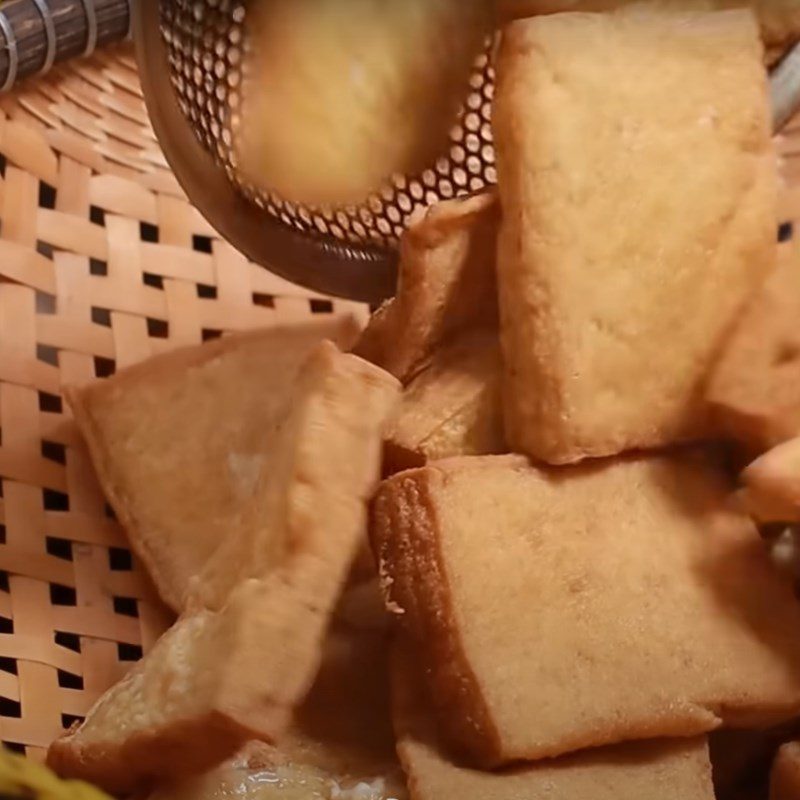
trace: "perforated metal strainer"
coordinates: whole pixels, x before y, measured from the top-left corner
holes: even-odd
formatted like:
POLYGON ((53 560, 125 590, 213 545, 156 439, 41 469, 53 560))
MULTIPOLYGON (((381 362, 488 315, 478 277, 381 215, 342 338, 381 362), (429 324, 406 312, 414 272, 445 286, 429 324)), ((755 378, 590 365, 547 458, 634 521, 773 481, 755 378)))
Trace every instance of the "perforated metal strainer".
MULTIPOLYGON (((490 43, 475 63, 469 95, 453 131, 450 151, 419 176, 397 176, 383 190, 365 199, 361 205, 338 209, 299 207, 249 185, 236 170, 232 142, 241 109, 240 90, 247 46, 247 13, 245 0, 139 0, 133 3, 134 23, 143 87, 154 127, 173 170, 192 201, 222 235, 254 261, 291 280, 328 294, 375 302, 394 293, 396 274, 396 243, 416 207, 481 190, 496 181, 490 120, 493 80, 490 43)), ((772 80, 782 124, 797 105, 800 83, 800 50, 785 60, 780 80, 772 80)))

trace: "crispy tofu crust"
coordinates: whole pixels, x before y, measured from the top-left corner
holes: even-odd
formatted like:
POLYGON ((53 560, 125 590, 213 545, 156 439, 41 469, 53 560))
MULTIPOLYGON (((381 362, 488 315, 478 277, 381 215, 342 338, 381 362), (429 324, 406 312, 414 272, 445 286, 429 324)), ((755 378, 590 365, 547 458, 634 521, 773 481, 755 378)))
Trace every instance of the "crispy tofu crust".
POLYGON ((641 5, 605 14, 561 14, 516 21, 505 29, 498 59, 494 122, 502 213, 498 265, 502 336, 506 368, 506 427, 511 448, 548 462, 560 464, 703 437, 709 432, 703 384, 739 311, 773 266, 776 255, 776 161, 771 142, 767 85, 755 21, 748 11, 686 15, 641 5), (671 97, 670 102, 653 103, 654 96, 671 97))
POLYGON ((463 455, 501 454, 507 451, 503 428, 501 387, 502 381, 502 362, 497 330, 491 329, 460 336, 450 345, 437 350, 426 367, 419 372, 405 388, 399 405, 389 423, 386 436, 384 469, 389 473, 423 465, 427 462, 463 455))
POLYGON ((417 647, 443 732, 476 763, 489 768, 639 738, 700 735, 721 725, 771 724, 800 711, 800 609, 789 583, 772 567, 754 525, 745 517, 726 510, 727 487, 711 465, 687 456, 609 461, 597 466, 545 471, 516 456, 453 459, 394 476, 383 484, 374 502, 372 536, 390 610, 417 647))
POLYGON ((222 540, 239 521, 240 510, 252 496, 261 463, 266 459, 264 432, 275 423, 304 360, 318 343, 327 337, 343 347, 349 346, 359 331, 354 320, 345 318, 273 328, 227 337, 199 346, 176 351, 125 369, 108 380, 66 390, 66 396, 88 448, 102 486, 133 547, 146 566, 162 598, 175 610, 183 609, 190 580, 201 571, 222 540))
POLYGON ((468 768, 444 750, 439 741, 428 698, 418 677, 411 651, 396 647, 392 661, 393 716, 398 740, 398 753, 407 775, 412 800, 464 800, 470 798, 485 800, 516 800, 545 797, 549 800, 690 800, 713 800, 714 796, 706 738, 638 743, 603 749, 526 767, 497 772, 486 772, 468 768))
POLYGON ((356 354, 382 367, 405 383, 438 347, 460 332, 470 328, 497 324, 497 295, 495 270, 498 215, 496 197, 493 192, 439 203, 429 208, 412 222, 401 241, 398 294, 375 313, 354 350, 356 354))

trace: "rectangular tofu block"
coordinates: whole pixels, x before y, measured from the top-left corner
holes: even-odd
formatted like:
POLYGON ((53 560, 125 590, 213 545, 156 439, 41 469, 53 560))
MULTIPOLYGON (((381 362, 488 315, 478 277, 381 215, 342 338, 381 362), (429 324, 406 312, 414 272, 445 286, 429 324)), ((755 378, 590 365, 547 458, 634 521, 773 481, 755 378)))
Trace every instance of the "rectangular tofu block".
POLYGON ((738 11, 688 15, 641 5, 603 14, 562 14, 515 21, 505 29, 498 59, 494 122, 502 212, 498 264, 502 337, 506 367, 506 424, 510 446, 540 460, 559 464, 636 449, 657 447, 704 435, 707 429, 702 384, 738 312, 774 264, 776 253, 776 162, 771 141, 768 91, 757 28, 750 12, 738 11))
POLYGON ((390 610, 417 647, 443 731, 479 765, 491 767, 640 738, 700 735, 721 725, 766 725, 800 712, 800 608, 790 585, 771 564, 757 531, 749 519, 726 509, 728 488, 714 467, 698 457, 686 455, 605 461, 597 465, 545 471, 516 456, 452 459, 400 474, 384 482, 374 502, 371 532, 390 610))
MULTIPOLYGON (((800 37, 800 4, 795 0, 657 0, 663 7, 692 11, 705 11, 748 8, 755 12, 760 24, 762 37, 767 48, 770 62, 780 55, 786 47, 800 37)), ((625 5, 629 5, 642 0, 497 0, 499 15, 504 19, 565 12, 596 12, 617 9, 625 5)))
POLYGON ((468 768, 454 761, 441 746, 427 696, 416 674, 411 652, 395 653, 392 675, 393 713, 398 742, 397 750, 405 770, 412 800, 564 800, 715 800, 706 738, 637 743, 602 749, 506 771, 486 772, 468 768))
POLYGON ((436 349, 457 334, 470 328, 497 324, 496 253, 498 221, 497 197, 493 192, 436 203, 413 219, 401 242, 397 294, 374 314, 354 350, 356 354, 384 368, 405 384, 436 349))
POLYGON ((359 332, 355 321, 348 317, 273 328, 228 337, 154 358, 79 389, 67 389, 66 395, 85 440, 103 489, 163 599, 176 611, 183 608, 190 579, 201 571, 222 540, 239 522, 240 512, 252 496, 260 469, 266 457, 267 431, 279 415, 303 362, 317 344, 327 338, 347 348, 359 332))
POLYGON ((712 409, 715 430, 739 443, 753 455, 758 455, 800 434, 800 268, 800 250, 793 244, 780 258, 777 267, 741 316, 710 376, 705 395, 712 409))
POLYGON ((385 471, 392 472, 423 465, 427 462, 456 456, 498 454, 507 452, 504 437, 502 409, 502 361, 496 328, 459 336, 452 344, 438 349, 431 358, 429 364, 418 373, 405 388, 400 402, 387 427, 385 450, 385 471))

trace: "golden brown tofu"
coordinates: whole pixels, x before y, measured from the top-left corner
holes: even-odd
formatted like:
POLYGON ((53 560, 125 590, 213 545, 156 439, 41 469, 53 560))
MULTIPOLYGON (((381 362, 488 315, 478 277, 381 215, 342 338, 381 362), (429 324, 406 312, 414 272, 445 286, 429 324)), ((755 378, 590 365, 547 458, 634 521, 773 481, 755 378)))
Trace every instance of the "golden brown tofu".
POLYGON ((501 396, 502 364, 497 331, 492 329, 461 336, 452 344, 435 352, 427 366, 413 378, 404 391, 399 405, 388 425, 385 448, 385 469, 391 472, 423 465, 427 462, 462 455, 502 454, 507 451, 504 439, 501 396))
MULTIPOLYGON (((744 8, 751 8, 757 15, 761 30, 761 34, 768 51, 768 61, 772 62, 783 53, 786 47, 800 38, 800 4, 795 0, 732 0, 660 0, 667 8, 693 11, 705 11, 744 8)), ((577 11, 592 12, 612 10, 638 0, 497 0, 499 14, 506 19, 532 16, 536 14, 547 14, 577 11)))
POLYGON ((767 85, 756 24, 748 11, 687 15, 641 5, 603 14, 563 14, 520 20, 506 27, 498 60, 494 122, 502 212, 498 273, 506 379, 505 397, 507 436, 512 448, 543 461, 561 464, 700 437, 708 431, 703 384, 734 319, 774 264, 776 253, 776 161, 771 142, 767 85))
POLYGON ((463 330, 497 324, 496 267, 497 204, 494 194, 483 194, 468 198, 442 202, 431 207, 410 226, 401 243, 398 294, 374 314, 355 349, 354 353, 384 368, 405 384, 436 349, 463 330))
POLYGON ((533 760, 632 739, 699 735, 723 725, 758 726, 789 719, 800 711, 800 607, 789 583, 773 566, 750 519, 728 510, 728 485, 704 458, 683 455, 606 461, 592 466, 542 470, 515 456, 452 459, 385 480, 373 504, 371 533, 390 610, 418 649, 442 730, 479 765, 494 767, 518 760, 533 760))
POLYGON ((779 260, 777 267, 751 302, 739 321, 709 379, 706 395, 711 406, 716 430, 739 443, 753 455, 758 455, 800 434, 800 328, 797 323, 800 313, 800 257, 794 245, 779 260))
POLYGON ((441 746, 427 696, 415 673, 411 653, 395 654, 392 671, 393 716, 398 738, 398 752, 408 778, 412 800, 531 800, 541 798, 553 800, 714 800, 707 743, 704 738, 631 744, 592 751, 530 766, 496 772, 486 772, 468 768, 451 758, 441 746))
POLYGON ((334 320, 267 329, 230 337, 158 357, 125 370, 110 379, 66 392, 80 430, 87 442, 101 485, 163 599, 176 610, 182 609, 191 577, 198 574, 229 531, 238 524, 241 510, 251 498, 266 454, 268 428, 276 422, 303 362, 314 347, 326 337, 347 348, 359 331, 351 318, 334 320))

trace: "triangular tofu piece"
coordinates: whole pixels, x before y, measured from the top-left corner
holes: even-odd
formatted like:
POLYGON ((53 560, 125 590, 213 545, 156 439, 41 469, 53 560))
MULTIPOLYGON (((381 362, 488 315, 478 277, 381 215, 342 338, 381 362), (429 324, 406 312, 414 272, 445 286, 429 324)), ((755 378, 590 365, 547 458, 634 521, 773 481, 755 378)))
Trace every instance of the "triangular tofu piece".
POLYGON ((548 463, 561 464, 705 437, 709 431, 703 392, 706 377, 740 311, 774 266, 777 244, 777 173, 771 135, 769 93, 757 28, 752 14, 745 11, 688 14, 644 3, 603 14, 559 14, 514 21, 504 31, 498 59, 493 119, 502 212, 497 267, 506 378, 506 432, 512 449, 548 463), (654 96, 671 97, 673 102, 653 103, 654 96))
POLYGON ((390 609, 417 646, 443 732, 479 764, 494 767, 518 760, 532 760, 632 739, 699 735, 725 724, 746 727, 775 723, 800 713, 800 607, 790 583, 773 567, 757 530, 748 518, 727 510, 727 484, 711 463, 686 455, 625 459, 582 468, 540 470, 516 456, 453 459, 394 476, 383 484, 373 504, 372 534, 390 609))
POLYGON ((399 283, 396 297, 384 304, 373 316, 355 348, 355 353, 380 366, 406 383, 439 346, 461 331, 494 323, 497 319, 496 277, 495 273, 497 228, 499 214, 496 197, 493 193, 442 202, 432 206, 412 221, 401 242, 399 283))
POLYGON ((253 494, 265 456, 266 432, 281 411, 298 371, 311 350, 325 337, 347 348, 357 335, 357 324, 346 317, 266 329, 232 336, 151 359, 123 371, 108 380, 65 391, 81 431, 86 440, 103 489, 163 599, 176 611, 183 607, 190 578, 198 573, 235 524, 253 494))
POLYGON ((437 350, 428 363, 405 388, 399 405, 388 426, 386 438, 386 469, 390 472, 421 466, 430 461, 464 455, 500 454, 507 452, 504 436, 502 412, 502 361, 497 330, 485 330, 459 336, 453 343, 437 350))
POLYGON ((706 738, 636 743, 602 749, 506 771, 485 772, 463 766, 441 746, 427 696, 417 676, 411 653, 405 651, 394 654, 392 674, 393 714, 398 740, 398 751, 414 800, 595 800, 714 800, 714 795, 706 738))
POLYGON ((109 691, 90 712, 84 723, 51 746, 49 759, 62 774, 88 779, 115 791, 129 790, 154 778, 179 775, 208 768, 235 752, 249 737, 273 741, 286 729, 292 711, 308 692, 317 674, 330 619, 366 530, 367 504, 379 477, 383 425, 399 394, 399 384, 390 375, 354 356, 341 354, 330 342, 321 343, 303 366, 269 450, 274 473, 263 473, 246 517, 261 526, 232 528, 229 537, 211 561, 217 569, 193 607, 200 609, 180 620, 123 682, 109 691))
POLYGON ((751 303, 738 323, 709 379, 706 394, 720 432, 740 443, 755 456, 800 434, 800 289, 800 251, 794 244, 779 260, 777 268, 751 303))

